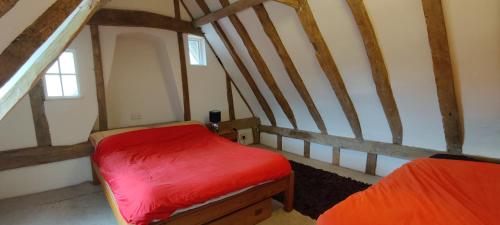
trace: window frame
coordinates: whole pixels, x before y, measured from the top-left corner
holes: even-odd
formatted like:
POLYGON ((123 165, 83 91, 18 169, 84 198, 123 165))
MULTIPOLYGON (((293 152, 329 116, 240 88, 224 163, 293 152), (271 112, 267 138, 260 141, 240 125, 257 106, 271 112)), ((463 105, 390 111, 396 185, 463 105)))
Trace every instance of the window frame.
POLYGON ((187 42, 188 58, 190 66, 199 66, 204 67, 208 66, 207 60, 206 41, 203 37, 195 35, 189 34, 188 35, 187 42), (192 40, 196 41, 199 43, 200 47, 200 56, 199 54, 200 59, 200 63, 198 64, 194 64, 191 60, 191 55, 190 46, 189 42, 192 40))
MULTIPOLYGON (((67 49, 62 52, 61 53, 53 63, 57 63, 59 71, 59 73, 49 73, 45 72, 43 76, 43 82, 45 98, 46 101, 55 100, 70 100, 81 99, 83 95, 82 96, 82 91, 80 87, 80 79, 78 63, 77 56, 75 49, 67 49), (61 85, 62 96, 49 96, 48 94, 46 82, 46 75, 55 75, 59 76, 60 85, 61 85), (63 73, 61 71, 60 61, 59 59, 61 55, 66 52, 71 52, 73 55, 74 64, 75 70, 75 74, 71 74, 63 73), (65 75, 75 76, 76 78, 76 86, 78 91, 78 95, 76 96, 64 96, 64 87, 62 81, 62 76, 66 76, 65 75)), ((47 69, 51 67, 54 64, 50 64, 50 65, 47 69)))

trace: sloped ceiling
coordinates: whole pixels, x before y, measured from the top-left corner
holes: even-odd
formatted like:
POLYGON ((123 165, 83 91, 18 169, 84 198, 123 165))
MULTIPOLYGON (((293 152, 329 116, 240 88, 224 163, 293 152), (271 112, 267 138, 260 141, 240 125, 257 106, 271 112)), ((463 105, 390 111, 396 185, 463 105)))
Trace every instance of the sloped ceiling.
MULTIPOLYGON (((422 147, 438 150, 447 150, 434 73, 432 56, 422 4, 422 0, 364 0, 365 5, 383 55, 403 128, 403 145, 422 147)), ((469 154, 477 154, 500 158, 500 138, 499 101, 500 91, 492 85, 500 83, 500 12, 500 1, 486 0, 472 3, 466 0, 443 0, 443 6, 459 104, 463 113, 465 140, 463 151, 469 154)), ((377 93, 363 40, 348 4, 343 0, 328 1, 320 0, 308 0, 309 4, 322 34, 334 59, 359 118, 364 139, 392 143, 392 134, 377 93)), ((316 58, 314 46, 310 42, 294 9, 286 5, 273 1, 266 1, 264 5, 279 35, 325 123, 329 134, 354 138, 353 132, 336 96, 316 58)), ((250 8, 236 14, 244 26, 270 71, 279 88, 290 105, 297 121, 298 129, 317 132, 319 130, 289 77, 281 60, 271 41, 266 35, 254 9, 250 8)), ((271 108, 279 127, 293 128, 278 101, 264 80, 242 39, 228 17, 217 20, 226 35, 271 108)), ((261 118, 264 124, 270 124, 262 107, 215 29, 211 24, 201 26, 208 40, 255 113, 261 118)), ((205 15, 195 0, 183 0, 195 19, 205 15)), ((205 0, 212 12, 222 7, 219 0, 205 0)))

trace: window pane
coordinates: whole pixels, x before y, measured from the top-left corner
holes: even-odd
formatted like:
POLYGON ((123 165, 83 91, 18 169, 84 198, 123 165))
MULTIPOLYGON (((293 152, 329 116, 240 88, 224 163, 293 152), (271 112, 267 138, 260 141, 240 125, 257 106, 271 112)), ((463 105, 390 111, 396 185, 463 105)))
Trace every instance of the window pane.
POLYGON ((64 96, 68 96, 73 97, 79 96, 79 92, 78 88, 76 75, 63 75, 61 77, 62 79, 62 83, 64 92, 64 96))
POLYGON ((59 58, 60 66, 62 75, 63 74, 76 74, 74 56, 72 52, 63 52, 59 58))
POLYGON ((191 64, 196 65, 197 65, 201 64, 200 59, 200 50, 201 52, 200 44, 199 40, 189 40, 189 46, 190 60, 191 64))
POLYGON ((53 73, 58 74, 59 72, 59 68, 56 60, 50 67, 47 72, 48 73, 53 73))
POLYGON ((58 97, 62 96, 62 91, 61 84, 60 80, 59 75, 47 75, 46 74, 45 79, 47 94, 50 97, 58 97))

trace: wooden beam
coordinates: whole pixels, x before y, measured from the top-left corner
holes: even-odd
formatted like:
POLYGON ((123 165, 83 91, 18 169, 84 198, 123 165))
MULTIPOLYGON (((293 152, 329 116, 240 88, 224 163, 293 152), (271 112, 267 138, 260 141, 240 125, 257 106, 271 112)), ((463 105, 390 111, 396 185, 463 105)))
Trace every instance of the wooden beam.
MULTIPOLYGON (((180 64, 182 84, 183 96, 184 118, 185 122, 191 120, 191 115, 189 89, 188 81, 187 66, 185 50, 185 46, 183 34, 182 32, 177 32, 177 37, 179 49, 180 64)), ((179 20, 181 19, 180 8, 180 0, 174 0, 175 17, 178 21, 179 20)))
MULTIPOLYGON (((292 110, 289 104, 275 80, 273 76, 266 63, 259 52, 246 29, 240 20, 236 15, 230 15, 229 18, 235 29, 239 35, 245 46, 252 60, 255 64, 262 78, 270 90, 288 119, 292 126, 292 127, 297 128, 296 120, 292 110)), ((219 0, 222 6, 225 7, 229 6, 229 0, 219 0)))
POLYGON ((297 9, 298 8, 301 6, 300 0, 275 0, 273 1, 279 2, 283 4, 285 4, 289 6, 297 9))
POLYGON ((58 0, 53 4, 32 24, 28 27, 8 46, 4 50, 0 56, 0 82, 0 87, 2 87, 14 74, 29 58, 62 23, 69 16, 72 11, 76 9, 81 0, 58 0))
POLYGON ((20 0, 0 0, 0 18, 13 8, 17 3, 20 0))
MULTIPOLYGON (((245 98, 242 94, 238 87, 234 82, 230 76, 227 70, 222 62, 219 57, 214 50, 212 46, 205 36, 205 41, 208 45, 219 63, 223 69, 227 77, 230 81, 230 83, 234 86, 238 93, 238 94, 244 102, 247 107, 251 113, 254 118, 255 116, 255 115, 252 109, 245 98)), ((182 0, 181 2, 183 2, 182 0)))
POLYGON ((356 138, 361 139, 363 138, 362 131, 356 111, 340 74, 333 58, 326 43, 316 22, 313 14, 307 0, 301 0, 301 6, 296 11, 301 22, 302 26, 315 50, 317 59, 329 82, 336 95, 356 138))
POLYGON ((438 97, 448 152, 455 153, 461 153, 463 142, 463 126, 458 106, 454 83, 454 76, 452 68, 445 21, 442 4, 441 0, 422 0, 423 9, 427 26, 428 36, 431 49, 436 84, 438 97))
POLYGON ((163 29, 170 30, 178 32, 187 33, 203 36, 203 32, 199 28, 195 28, 190 21, 184 21, 179 18, 174 18, 154 13, 142 11, 129 10, 111 9, 101 9, 95 14, 89 22, 89 24, 109 26, 116 26, 139 27, 145 27, 163 29))
POLYGON ((91 144, 87 142, 78 144, 66 146, 47 146, 28 148, 14 150, 0 151, 0 171, 18 168, 43 164, 67 160, 79 158, 89 156, 93 150, 93 148, 91 144))
POLYGON ((211 13, 206 13, 206 15, 201 17, 197 19, 193 22, 195 26, 200 26, 211 23, 218 20, 219 19, 232 15, 238 12, 267 1, 268 0, 240 0, 227 6, 223 7, 223 8, 211 13))
MULTIPOLYGON (((276 120, 272 111, 269 105, 260 91, 257 86, 250 73, 237 53, 235 49, 222 29, 221 25, 215 20, 212 24, 216 32, 221 39, 223 43, 233 59, 238 68, 247 82, 258 101, 270 123, 274 126, 276 125, 276 120)), ((204 0, 196 0, 196 1, 200 7, 204 12, 206 14, 210 13, 210 10, 204 0)))
POLYGON ((105 84, 103 74, 102 58, 100 42, 100 37, 98 27, 98 25, 94 24, 90 25, 92 45, 95 77, 96 88, 96 92, 98 107, 98 122, 99 130, 108 130, 107 114, 107 110, 105 90, 105 84))
POLYGON ((282 143, 283 136, 278 134, 277 137, 277 150, 283 151, 281 150, 283 150, 282 143))
POLYGON ((76 36, 87 21, 100 6, 104 0, 58 0, 30 26, 26 29, 4 50, 0 56, 0 99, 0 119, 2 119, 32 87, 38 80, 41 76, 43 71, 51 64, 76 36))
POLYGON ((338 146, 333 146, 332 149, 333 153, 332 151, 332 164, 336 166, 340 166, 340 147, 338 146))
POLYGON ((36 85, 31 90, 29 94, 32 113, 35 131, 37 143, 38 146, 51 146, 51 139, 49 126, 45 111, 45 105, 44 107, 45 99, 45 93, 43 83, 43 79, 36 83, 36 85))
POLYGON ((306 158, 310 158, 310 144, 312 144, 308 141, 304 141, 304 157, 306 158))
POLYGON ((263 4, 260 4, 253 7, 263 27, 265 32, 271 41, 281 60, 288 74, 290 79, 294 85, 309 111, 319 130, 323 133, 327 134, 327 129, 325 124, 316 106, 303 81, 288 52, 282 41, 263 4))
POLYGON ((444 153, 443 152, 421 148, 393 144, 391 143, 385 143, 344 137, 329 135, 313 132, 277 127, 261 125, 259 130, 262 132, 280 135, 287 137, 298 139, 311 142, 325 145, 336 146, 342 148, 350 149, 358 151, 389 156, 399 158, 412 160, 417 158, 428 157, 434 154, 444 153))
POLYGON ((372 175, 376 175, 377 160, 378 156, 376 154, 368 153, 367 156, 367 161, 365 171, 365 173, 372 175))
MULTIPOLYGON (((378 95, 391 131, 393 139, 393 143, 398 144, 402 144, 403 133, 403 129, 398 108, 396 104, 392 90, 386 65, 373 27, 366 9, 363 0, 346 0, 349 6, 360 31, 371 67, 372 75, 378 95)), ((369 157, 373 158, 374 156, 369 157)))
POLYGON ((258 128, 260 125, 260 119, 256 117, 252 117, 252 118, 239 119, 230 121, 226 121, 222 122, 219 124, 219 128, 222 130, 231 129, 237 129, 235 130, 254 128, 258 128))
POLYGON ((230 79, 228 74, 226 72, 226 86, 227 94, 226 92, 228 104, 229 116, 230 120, 234 120, 236 119, 235 116, 234 104, 232 86, 231 79, 230 79))

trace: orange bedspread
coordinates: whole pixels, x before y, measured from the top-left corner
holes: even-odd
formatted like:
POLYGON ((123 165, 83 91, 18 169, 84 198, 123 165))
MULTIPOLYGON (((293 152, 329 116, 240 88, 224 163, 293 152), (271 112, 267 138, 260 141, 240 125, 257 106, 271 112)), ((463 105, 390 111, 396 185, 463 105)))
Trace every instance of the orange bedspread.
POLYGON ((356 193, 327 211, 319 217, 317 225, 393 225, 397 224, 414 225, 496 225, 500 224, 500 165, 495 164, 443 159, 419 159, 405 165, 377 183, 364 191, 356 193))

